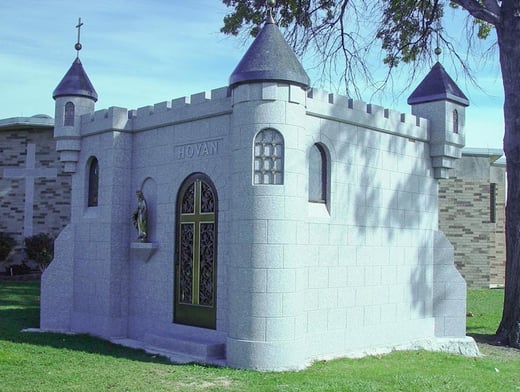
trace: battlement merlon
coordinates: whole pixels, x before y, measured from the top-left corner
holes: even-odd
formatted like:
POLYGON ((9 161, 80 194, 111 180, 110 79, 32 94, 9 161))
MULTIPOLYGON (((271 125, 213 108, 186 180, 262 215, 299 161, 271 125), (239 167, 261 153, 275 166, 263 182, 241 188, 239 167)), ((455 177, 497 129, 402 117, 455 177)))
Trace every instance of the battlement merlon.
POLYGON ((307 94, 307 114, 311 116, 342 122, 349 124, 356 125, 382 132, 415 140, 425 142, 429 142, 429 122, 427 119, 410 114, 402 113, 376 105, 370 104, 343 96, 317 89, 310 89, 307 94))
POLYGON ((117 107, 99 110, 90 115, 88 114, 81 117, 81 136, 110 131, 119 131, 136 132, 194 120, 193 119, 216 116, 231 113, 231 99, 228 87, 224 87, 206 92, 197 93, 192 95, 158 103, 154 105, 146 106, 133 110, 117 107))
POLYGON ((292 84, 288 82, 279 82, 275 81, 271 82, 259 81, 239 85, 233 88, 232 93, 232 104, 235 105, 246 102, 253 101, 281 101, 301 105, 306 105, 306 90, 300 86, 292 84))

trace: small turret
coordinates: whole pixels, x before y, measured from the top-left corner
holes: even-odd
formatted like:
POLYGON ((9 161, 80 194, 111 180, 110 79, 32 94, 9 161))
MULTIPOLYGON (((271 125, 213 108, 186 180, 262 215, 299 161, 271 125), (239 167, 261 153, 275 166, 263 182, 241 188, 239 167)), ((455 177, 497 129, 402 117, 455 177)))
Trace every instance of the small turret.
POLYGON ((95 103, 98 97, 96 92, 85 71, 79 58, 79 52, 82 47, 80 41, 80 29, 82 25, 80 17, 77 27, 78 29, 78 42, 74 45, 77 52, 77 56, 69 69, 54 91, 52 96, 55 100, 55 127, 54 136, 56 140, 56 148, 60 156, 60 160, 65 163, 64 171, 72 173, 76 172, 76 164, 78 160, 80 148, 80 117, 84 114, 93 113, 95 109, 95 103))
POLYGON ((430 135, 430 154, 435 178, 449 178, 449 169, 453 168, 454 160, 461 158, 461 150, 465 143, 464 127, 465 123, 465 109, 469 104, 469 100, 445 70, 438 61, 406 101, 412 106, 412 114, 428 119, 430 123, 429 131, 430 135))

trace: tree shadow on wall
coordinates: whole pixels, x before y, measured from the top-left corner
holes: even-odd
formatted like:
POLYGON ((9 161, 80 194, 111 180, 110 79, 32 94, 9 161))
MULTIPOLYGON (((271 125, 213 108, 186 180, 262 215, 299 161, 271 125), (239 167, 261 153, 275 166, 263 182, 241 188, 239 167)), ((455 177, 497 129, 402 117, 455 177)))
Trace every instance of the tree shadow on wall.
MULTIPOLYGON (((437 223, 437 180, 433 179, 433 170, 428 145, 420 141, 352 126, 355 130, 355 138, 343 143, 335 143, 335 155, 338 162, 346 160, 352 163, 348 165, 342 165, 335 178, 353 178, 348 187, 356 193, 346 196, 354 202, 349 203, 353 211, 341 212, 345 214, 354 214, 355 227, 359 237, 365 240, 364 247, 386 246, 395 251, 399 248, 403 259, 399 261, 398 273, 406 274, 408 278, 412 317, 421 318, 432 316, 433 250, 433 233, 437 223)), ((353 221, 344 216, 337 216, 339 220, 353 221)), ((396 130, 400 125, 397 120, 393 126, 396 130)), ((398 281, 403 282, 404 276, 397 276, 398 281)), ((357 260, 357 264, 364 264, 365 260, 357 260)), ((330 139, 334 140, 334 135, 329 135, 330 139)), ((390 259, 395 259, 395 254, 390 259)))

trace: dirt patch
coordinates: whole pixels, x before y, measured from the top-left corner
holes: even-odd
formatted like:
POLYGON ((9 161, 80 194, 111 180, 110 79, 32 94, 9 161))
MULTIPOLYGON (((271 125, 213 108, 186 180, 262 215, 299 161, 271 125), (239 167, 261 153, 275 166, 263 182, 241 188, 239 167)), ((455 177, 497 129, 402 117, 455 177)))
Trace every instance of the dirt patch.
POLYGON ((482 354, 493 359, 498 360, 506 361, 513 360, 520 360, 520 350, 512 347, 507 346, 497 345, 495 339, 495 335, 471 334, 470 336, 474 338, 482 354))

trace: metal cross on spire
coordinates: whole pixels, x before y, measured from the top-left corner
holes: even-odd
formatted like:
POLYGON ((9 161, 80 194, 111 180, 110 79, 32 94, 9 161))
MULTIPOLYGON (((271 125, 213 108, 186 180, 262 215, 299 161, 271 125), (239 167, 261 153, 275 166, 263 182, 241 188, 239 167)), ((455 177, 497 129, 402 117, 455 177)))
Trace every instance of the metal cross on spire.
POLYGON ((82 46, 80 42, 80 33, 81 27, 83 24, 81 21, 81 16, 78 20, 78 24, 76 26, 77 30, 78 28, 77 43, 75 44, 75 48, 77 51, 77 57, 79 57, 79 52, 82 48, 82 46))

